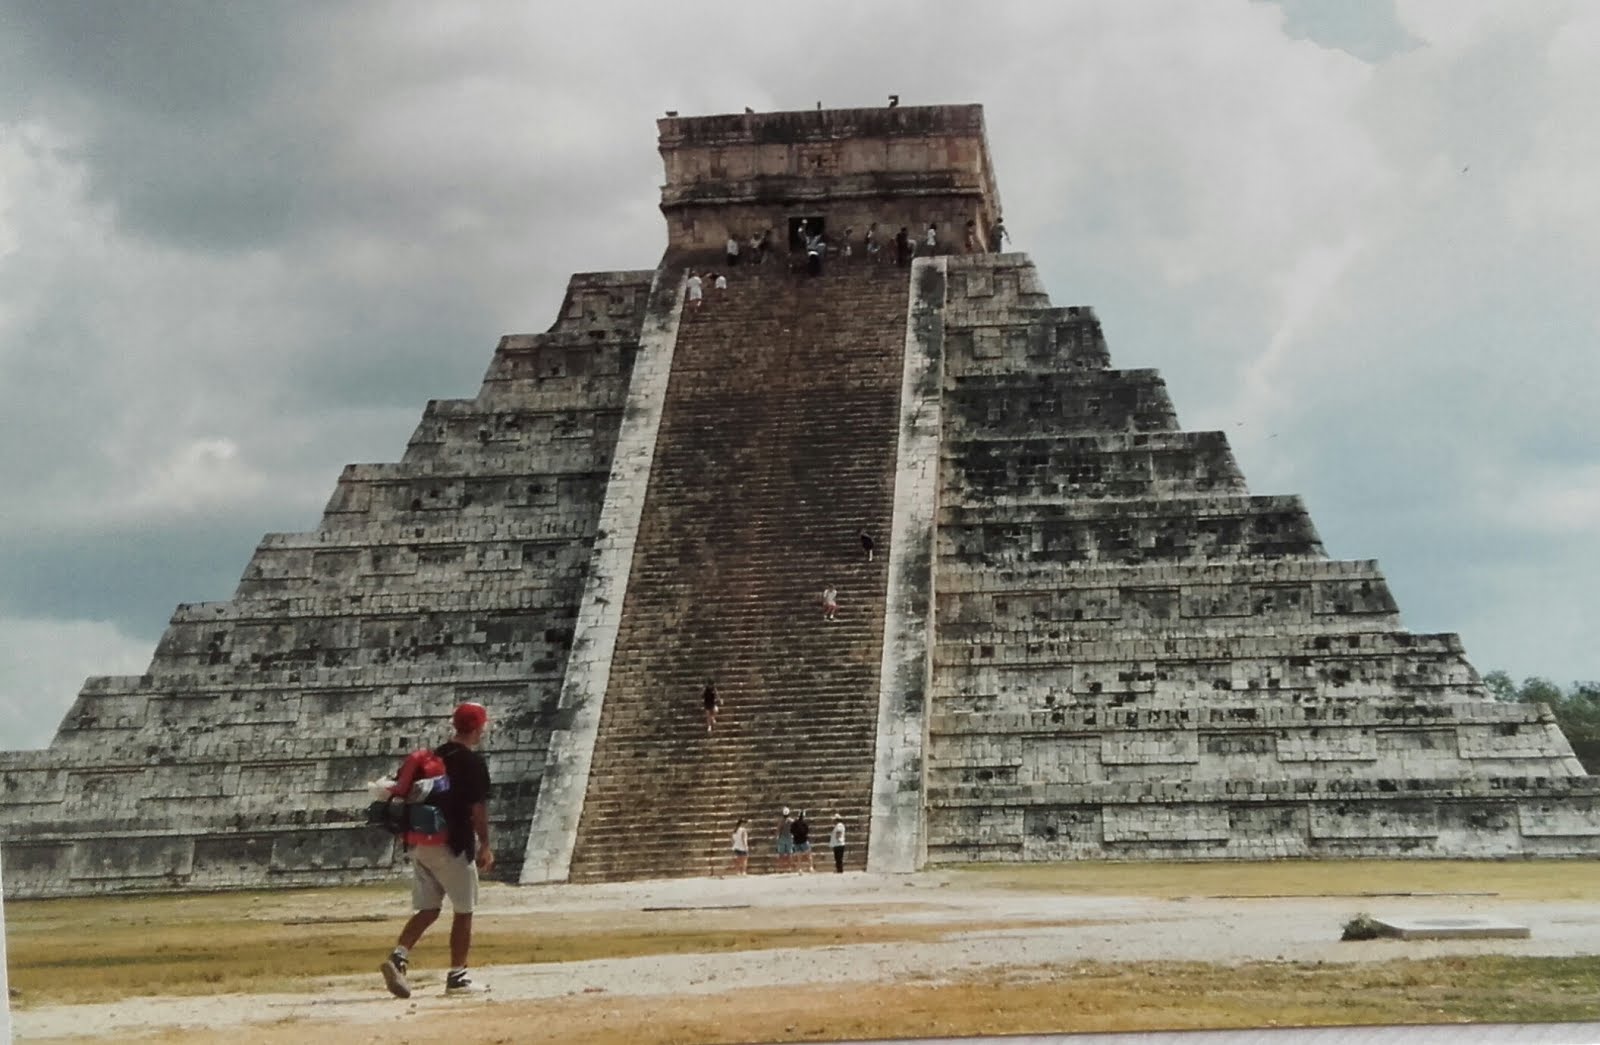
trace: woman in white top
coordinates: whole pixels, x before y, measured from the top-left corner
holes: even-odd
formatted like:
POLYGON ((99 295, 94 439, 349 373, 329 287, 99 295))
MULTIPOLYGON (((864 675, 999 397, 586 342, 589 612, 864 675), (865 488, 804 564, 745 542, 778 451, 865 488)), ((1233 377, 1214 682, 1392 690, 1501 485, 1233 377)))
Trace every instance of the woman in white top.
POLYGON ((746 820, 741 818, 738 822, 735 830, 732 834, 732 873, 743 875, 747 873, 747 867, 749 850, 748 833, 746 825, 746 820))
POLYGON ((845 827, 842 816, 837 815, 830 836, 830 843, 834 858, 836 873, 842 874, 844 869, 845 839, 845 827))

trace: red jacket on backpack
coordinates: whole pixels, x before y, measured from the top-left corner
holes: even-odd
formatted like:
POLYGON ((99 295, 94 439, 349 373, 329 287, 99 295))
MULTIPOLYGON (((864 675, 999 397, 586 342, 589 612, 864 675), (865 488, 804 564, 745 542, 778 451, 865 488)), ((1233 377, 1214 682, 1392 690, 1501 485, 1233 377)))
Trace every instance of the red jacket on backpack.
MULTIPOLYGON (((407 756, 397 774, 395 784, 390 790, 391 796, 403 798, 408 796, 413 786, 417 781, 446 775, 446 768, 443 760, 432 749, 419 749, 407 756)), ((431 834, 408 830, 404 835, 404 844, 409 847, 423 845, 442 845, 448 842, 448 831, 431 834)))

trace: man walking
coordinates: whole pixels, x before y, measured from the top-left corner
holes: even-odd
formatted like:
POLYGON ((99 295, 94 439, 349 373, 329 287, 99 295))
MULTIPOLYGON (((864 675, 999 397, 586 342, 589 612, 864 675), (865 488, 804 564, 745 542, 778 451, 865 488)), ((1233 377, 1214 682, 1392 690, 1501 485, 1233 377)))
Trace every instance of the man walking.
POLYGON ((448 786, 436 801, 447 827, 441 834, 422 835, 408 830, 404 842, 411 848, 413 914, 402 929, 395 947, 379 968, 387 986, 393 995, 407 999, 412 993, 407 977, 410 951, 440 915, 443 900, 448 896, 453 912, 450 939, 451 965, 444 988, 447 995, 480 993, 488 989, 470 978, 467 967, 479 874, 489 872, 495 864, 488 831, 487 804, 491 786, 486 762, 476 750, 483 740, 488 718, 486 709, 478 703, 462 703, 452 714, 453 737, 434 751, 444 765, 448 786))

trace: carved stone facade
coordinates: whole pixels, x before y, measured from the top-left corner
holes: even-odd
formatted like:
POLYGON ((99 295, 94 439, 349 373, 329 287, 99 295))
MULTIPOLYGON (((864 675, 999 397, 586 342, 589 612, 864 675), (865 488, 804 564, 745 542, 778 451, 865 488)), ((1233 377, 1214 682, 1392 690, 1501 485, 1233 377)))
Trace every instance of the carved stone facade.
MULTIPOLYGON (((0 754, 4 880, 8 896, 354 882, 396 873, 390 840, 360 823, 365 783, 413 747, 441 739, 449 708, 465 698, 490 705, 495 724, 486 750, 497 783, 492 812, 501 871, 514 881, 567 879, 579 851, 592 765, 673 767, 673 779, 718 781, 716 816, 769 816, 773 793, 738 795, 741 779, 700 733, 695 695, 604 751, 607 701, 640 699, 653 674, 612 667, 637 577, 728 578, 800 606, 817 573, 878 586, 853 605, 879 607, 873 620, 808 637, 801 656, 766 638, 741 640, 739 671, 750 679, 848 661, 861 669, 811 710, 843 739, 836 767, 839 808, 870 811, 866 867, 890 871, 969 860, 1600 854, 1600 780, 1586 776, 1546 709, 1491 701, 1455 636, 1406 632, 1374 562, 1329 560, 1298 497, 1251 494, 1221 432, 1185 432, 1155 371, 1113 369, 1099 321, 1090 309, 1052 307, 1027 257, 964 251, 970 220, 981 248, 1000 210, 978 105, 669 118, 660 122, 668 251, 657 270, 574 276, 558 322, 545 334, 503 338, 475 400, 432 402, 399 463, 350 465, 316 531, 267 535, 232 600, 178 607, 145 675, 89 680, 48 750, 0 754), (695 357, 782 368, 800 329, 839 373, 772 372, 785 399, 822 405, 765 422, 776 430, 796 427, 839 398, 826 388, 870 340, 880 413, 870 438, 843 420, 805 430, 805 452, 742 483, 772 501, 756 536, 760 577, 688 509, 725 493, 684 484, 684 460, 765 446, 761 417, 728 414, 750 430, 692 424, 695 357), (883 285, 800 284, 781 256, 730 294, 728 331, 704 315, 680 342, 681 262, 774 228, 780 256, 792 221, 817 219, 834 239, 852 226, 856 257, 829 261, 828 282, 866 264, 859 237, 873 221, 886 247, 899 227, 939 229, 939 250, 864 278, 883 285), (851 521, 833 549, 805 463, 834 457, 881 476, 892 495, 851 521), (664 461, 678 461, 682 502, 651 525, 640 523, 664 461), (869 570, 855 557, 854 526, 880 534, 880 556, 869 570), (803 578, 785 573, 784 547, 805 546, 803 578)), ((807 712, 802 684, 763 712, 803 735, 807 712)), ((661 612, 643 624, 673 629, 688 612, 661 612)), ((729 635, 749 630, 734 611, 717 619, 729 635)))

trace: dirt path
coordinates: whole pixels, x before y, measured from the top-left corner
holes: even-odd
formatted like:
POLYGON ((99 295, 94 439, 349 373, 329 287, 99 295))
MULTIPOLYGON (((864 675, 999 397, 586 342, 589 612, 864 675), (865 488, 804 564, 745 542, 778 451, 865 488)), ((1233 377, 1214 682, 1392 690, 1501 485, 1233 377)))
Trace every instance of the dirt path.
MULTIPOLYGON (((488 890, 479 918, 486 925, 499 915, 545 912, 593 916, 596 923, 648 909, 705 908, 748 911, 769 920, 827 909, 835 918, 922 927, 954 923, 987 925, 934 940, 496 966, 477 970, 494 989, 486 999, 442 998, 442 970, 414 970, 416 993, 408 1002, 388 997, 375 971, 309 982, 304 993, 130 999, 108 1004, 44 1006, 13 1014, 19 1040, 140 1035, 206 1028, 214 1033, 299 1020, 346 1025, 350 1030, 422 1018, 434 1013, 556 998, 695 997, 755 988, 933 982, 987 970, 1097 962, 1198 961, 1229 964, 1250 961, 1360 962, 1477 954, 1564 956, 1600 953, 1600 903, 1516 901, 1479 897, 1164 900, 1132 897, 1088 897, 992 888, 960 876, 930 874, 906 878, 820 875, 488 890), (1341 923, 1362 910, 1382 916, 1495 916, 1531 926, 1532 938, 1523 940, 1339 943, 1341 923)), ((326 918, 364 914, 330 898, 326 918)), ((317 903, 307 901, 306 916, 317 918, 317 903)))

